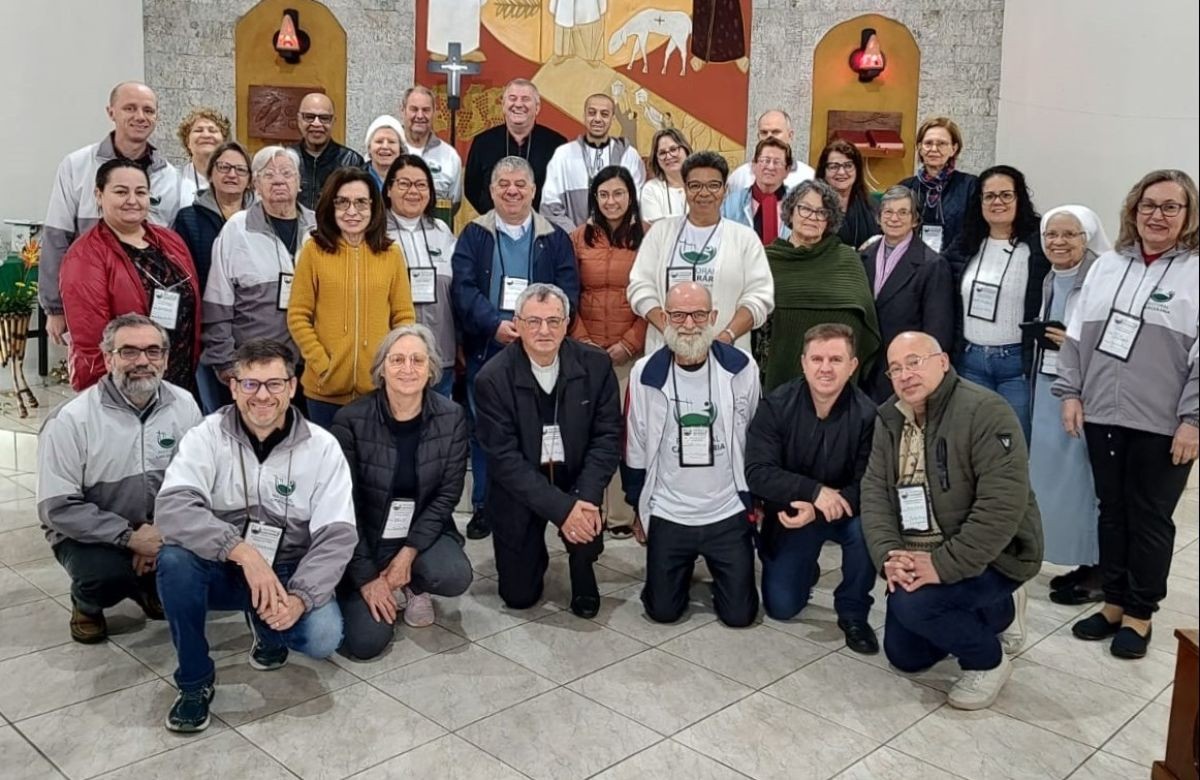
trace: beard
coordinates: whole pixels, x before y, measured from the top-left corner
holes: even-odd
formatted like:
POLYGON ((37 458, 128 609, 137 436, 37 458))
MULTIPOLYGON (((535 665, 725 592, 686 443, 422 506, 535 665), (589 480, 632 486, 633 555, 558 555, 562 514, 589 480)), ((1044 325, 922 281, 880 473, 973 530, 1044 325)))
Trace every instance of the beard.
POLYGON ((705 359, 715 338, 714 332, 715 326, 708 322, 698 332, 686 334, 682 333, 674 326, 669 323, 663 335, 664 341, 670 350, 684 363, 698 363, 705 359))
POLYGON ((114 377, 118 388, 123 395, 136 405, 142 406, 157 394, 162 380, 162 374, 152 370, 148 376, 132 376, 130 372, 117 372, 114 377))

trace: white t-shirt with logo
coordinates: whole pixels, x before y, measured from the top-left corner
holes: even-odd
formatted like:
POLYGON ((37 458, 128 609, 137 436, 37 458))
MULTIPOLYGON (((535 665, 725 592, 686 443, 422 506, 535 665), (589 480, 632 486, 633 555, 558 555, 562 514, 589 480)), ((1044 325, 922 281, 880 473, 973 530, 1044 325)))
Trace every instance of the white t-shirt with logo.
POLYGON ((711 290, 714 284, 715 270, 715 258, 721 238, 723 219, 715 225, 700 227, 694 225, 687 219, 676 243, 670 265, 673 271, 683 268, 694 268, 694 280, 711 290))

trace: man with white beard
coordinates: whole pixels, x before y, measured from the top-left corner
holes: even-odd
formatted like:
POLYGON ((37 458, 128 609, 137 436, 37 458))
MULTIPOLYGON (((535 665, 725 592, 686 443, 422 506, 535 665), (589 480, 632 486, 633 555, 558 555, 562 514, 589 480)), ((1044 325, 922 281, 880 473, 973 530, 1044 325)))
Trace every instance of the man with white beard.
POLYGON ((39 434, 37 512, 55 556, 71 578, 72 615, 70 625, 72 639, 85 644, 101 642, 108 636, 103 610, 129 597, 140 606, 149 619, 164 619, 155 584, 156 557, 163 539, 153 522, 155 497, 182 435, 201 421, 201 412, 189 392, 162 380, 168 359, 168 333, 146 315, 126 314, 113 319, 105 328, 100 345, 108 373, 97 383, 50 413, 39 434))
POLYGON ((746 433, 760 396, 758 365, 746 352, 714 339, 718 314, 705 287, 695 282, 682 282, 670 288, 665 301, 664 347, 640 359, 631 372, 626 413, 627 439, 622 475, 627 500, 636 510, 635 535, 647 542, 646 582, 641 595, 648 618, 669 624, 682 618, 689 600, 689 588, 696 559, 702 555, 713 577, 713 607, 720 621, 731 627, 746 627, 754 621, 759 607, 753 559, 753 526, 744 466, 746 433))

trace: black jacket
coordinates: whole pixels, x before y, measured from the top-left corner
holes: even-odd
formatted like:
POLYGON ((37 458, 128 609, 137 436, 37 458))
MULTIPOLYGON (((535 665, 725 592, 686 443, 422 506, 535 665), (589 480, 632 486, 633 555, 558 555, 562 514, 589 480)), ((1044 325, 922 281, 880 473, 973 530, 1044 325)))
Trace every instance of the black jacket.
MULTIPOLYGON (((193 204, 180 210, 176 217, 173 228, 183 240, 192 256, 199 280, 201 295, 203 295, 211 266, 212 246, 226 221, 222 215, 210 187, 199 192, 193 204)), ((249 207, 254 201, 253 191, 247 191, 243 199, 243 208, 249 207)))
MULTIPOLYGON (((387 421, 390 417, 385 391, 378 390, 345 406, 336 413, 330 429, 341 446, 351 470, 358 539, 354 554, 346 569, 342 584, 356 589, 377 577, 390 561, 377 554, 392 499, 391 488, 396 465, 396 455, 387 421)), ((428 389, 424 395, 417 458, 418 495, 415 514, 404 546, 415 547, 420 553, 427 549, 442 535, 449 535, 461 544, 463 540, 456 529, 452 515, 462 493, 469 449, 465 413, 460 405, 428 389)))
MULTIPOLYGON (((760 534, 764 552, 771 555, 781 535, 789 531, 778 522, 777 514, 795 500, 814 501, 823 485, 838 490, 850 505, 855 515, 859 514, 860 484, 870 457, 877 407, 860 389, 848 383, 824 420, 818 418, 807 383, 802 376, 775 389, 762 399, 748 429, 745 454, 747 484, 752 493, 764 502, 765 516, 760 534)), ((817 510, 817 522, 825 522, 823 514, 817 510)))
MULTIPOLYGON (((956 299, 953 276, 948 263, 920 239, 919 230, 885 282, 876 299, 876 308, 884 354, 862 378, 861 385, 876 404, 885 402, 893 393, 891 382, 885 375, 887 347, 898 334, 907 331, 921 331, 934 336, 946 351, 954 348, 956 299)), ((876 265, 877 243, 872 243, 861 255, 869 282, 874 290, 877 270, 876 265)))
POLYGON ((978 179, 975 175, 956 170, 951 173, 943 190, 938 204, 934 206, 926 205, 930 190, 922 182, 919 174, 900 181, 900 185, 907 187, 917 193, 918 201, 922 208, 920 216, 923 225, 940 225, 943 230, 941 249, 944 254, 959 235, 971 196, 979 186, 978 179))
POLYGON ((479 133, 472 140, 465 163, 463 177, 464 187, 463 194, 480 216, 493 209, 494 205, 490 192, 490 183, 492 170, 497 162, 506 156, 518 156, 524 158, 533 170, 537 189, 534 196, 533 207, 535 212, 539 210, 548 164, 557 148, 567 142, 565 136, 550 128, 536 123, 522 145, 518 144, 509 133, 504 123, 479 133))
POLYGON ((567 470, 573 481, 569 492, 553 486, 540 467, 542 424, 537 405, 538 386, 521 342, 509 344, 480 370, 475 383, 478 440, 487 457, 488 516, 493 527, 520 530, 534 517, 560 526, 579 498, 599 506, 605 490, 619 463, 622 420, 617 381, 606 352, 567 338, 559 351, 558 413, 567 470))
POLYGON ((330 140, 319 156, 315 158, 305 150, 302 142, 291 147, 300 157, 300 183, 301 187, 298 198, 299 203, 310 209, 315 209, 323 185, 327 177, 335 170, 342 167, 362 168, 364 160, 359 153, 334 141, 330 140))
MULTIPOLYGON (((1040 235, 1036 231, 1028 235, 1019 237, 1017 243, 1025 243, 1030 250, 1023 308, 1022 323, 1038 319, 1041 307, 1043 281, 1052 268, 1043 251, 1040 235)), ((954 350, 956 354, 964 347, 963 325, 965 313, 960 292, 964 273, 971 260, 979 251, 982 244, 970 247, 961 235, 943 254, 950 266, 953 276, 955 294, 956 316, 955 320, 956 334, 954 350)), ((1023 371, 1026 378, 1030 377, 1033 365, 1035 341, 1033 334, 1022 332, 1022 353, 1023 371)))

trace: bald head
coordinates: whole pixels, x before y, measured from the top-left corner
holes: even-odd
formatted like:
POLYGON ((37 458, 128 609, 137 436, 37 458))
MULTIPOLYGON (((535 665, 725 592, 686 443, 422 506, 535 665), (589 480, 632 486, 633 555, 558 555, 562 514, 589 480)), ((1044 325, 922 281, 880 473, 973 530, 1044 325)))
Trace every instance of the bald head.
POLYGON ((132 159, 139 159, 145 152, 147 143, 155 129, 158 117, 157 108, 157 98, 153 90, 143 83, 135 81, 127 81, 117 84, 111 91, 106 112, 114 127, 114 140, 119 154, 132 159))
POLYGON ((701 284, 694 282, 680 282, 669 289, 666 298, 666 311, 685 311, 708 310, 712 308, 712 299, 709 290, 701 284))
POLYGON ((919 417, 924 416, 926 399, 939 387, 950 368, 949 361, 936 338, 923 332, 907 331, 896 336, 887 349, 887 370, 895 393, 915 410, 919 417))
POLYGON ((890 344, 888 350, 888 357, 891 358, 894 350, 902 355, 914 352, 933 352, 937 353, 942 351, 940 344, 932 335, 918 331, 906 331, 897 335, 890 344))
POLYGON ((140 81, 127 81, 121 82, 114 86, 110 92, 109 101, 108 105, 111 107, 116 106, 120 100, 127 99, 131 96, 147 97, 156 103, 157 100, 156 95, 150 87, 140 81))
POLYGON ((794 133, 790 116, 784 111, 780 109, 770 109, 761 114, 757 123, 758 141, 767 138, 775 138, 789 144, 793 141, 794 133))
POLYGON ((298 109, 297 122, 306 150, 314 154, 319 154, 331 140, 331 131, 335 116, 333 101, 327 95, 320 93, 308 93, 302 100, 298 109))

